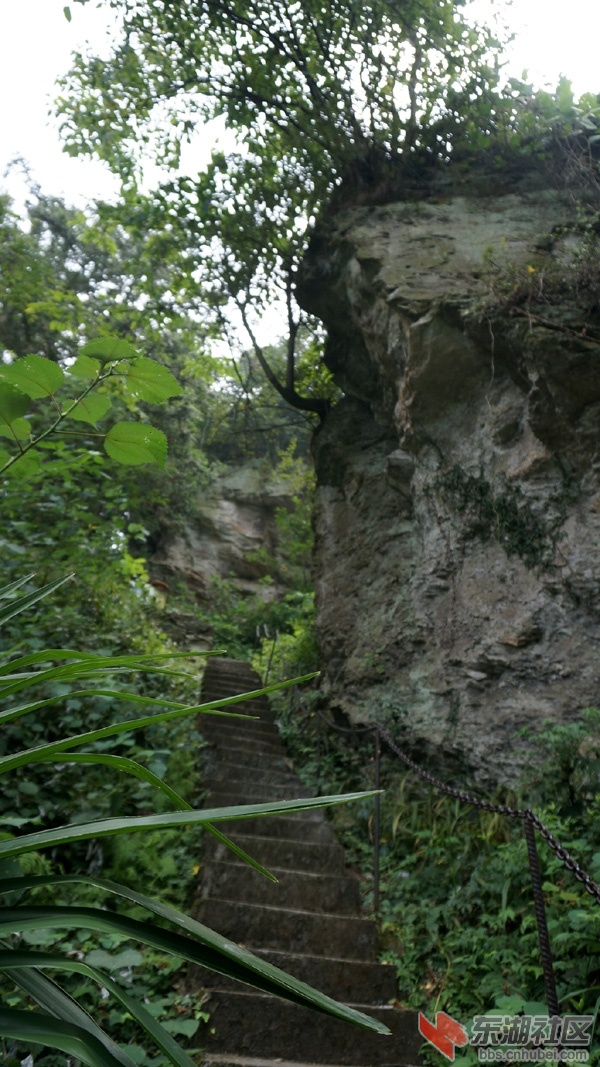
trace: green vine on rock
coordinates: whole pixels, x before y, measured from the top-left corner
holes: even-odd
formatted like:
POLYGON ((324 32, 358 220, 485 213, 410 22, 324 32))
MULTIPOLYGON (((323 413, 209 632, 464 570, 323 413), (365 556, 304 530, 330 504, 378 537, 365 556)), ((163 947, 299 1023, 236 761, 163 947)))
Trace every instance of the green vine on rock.
POLYGON ((509 556, 516 555, 529 567, 548 566, 555 541, 553 530, 535 514, 520 488, 507 484, 501 492, 496 492, 481 472, 478 476, 468 474, 456 464, 440 478, 439 483, 444 499, 459 513, 466 517, 465 537, 486 540, 493 536, 509 556))

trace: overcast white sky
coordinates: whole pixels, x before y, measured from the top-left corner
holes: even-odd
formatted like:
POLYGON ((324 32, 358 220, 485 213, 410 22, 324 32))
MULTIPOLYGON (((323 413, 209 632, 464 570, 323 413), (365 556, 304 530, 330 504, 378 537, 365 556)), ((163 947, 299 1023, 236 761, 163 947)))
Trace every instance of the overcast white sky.
MULTIPOLYGON (((17 174, 7 181, 1 176, 10 160, 19 154, 29 161, 33 174, 45 192, 64 196, 68 201, 81 203, 86 197, 109 196, 115 186, 103 164, 87 160, 74 160, 61 152, 56 127, 48 117, 55 79, 68 69, 70 52, 90 38, 96 48, 102 46, 110 15, 104 5, 97 9, 93 1, 83 6, 71 0, 72 22, 68 24, 63 13, 64 0, 0 0, 0 185, 18 197, 20 184, 17 174)), ((567 4, 558 0, 513 0, 510 10, 510 21, 518 36, 511 62, 512 73, 519 76, 525 67, 534 83, 555 85, 561 72, 572 79, 577 93, 588 91, 600 92, 600 0, 572 0, 567 4)), ((489 0, 477 0, 478 12, 486 13, 489 0)))

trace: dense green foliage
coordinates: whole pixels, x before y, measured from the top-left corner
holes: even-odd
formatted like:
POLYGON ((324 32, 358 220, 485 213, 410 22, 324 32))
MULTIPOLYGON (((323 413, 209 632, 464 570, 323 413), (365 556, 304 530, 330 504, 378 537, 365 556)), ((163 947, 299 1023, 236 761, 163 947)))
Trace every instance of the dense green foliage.
MULTIPOLYGON (((44 263, 50 236, 27 230, 7 211, 6 234, 11 250, 3 277, 1 338, 8 351, 0 371, 0 403, 13 418, 5 422, 8 447, 2 481, 4 578, 17 588, 34 589, 30 578, 22 586, 22 574, 38 570, 55 595, 35 600, 34 614, 6 612, 0 647, 6 659, 0 765, 8 773, 0 807, 5 841, 0 843, 2 874, 19 880, 3 886, 7 925, 23 932, 2 955, 4 1013, 0 1023, 9 1056, 22 1056, 34 1040, 92 1062, 189 1062, 168 1035, 192 1039, 204 1015, 201 1002, 181 992, 179 968, 183 944, 175 944, 167 930, 145 948, 122 946, 127 933, 143 943, 147 911, 157 907, 151 896, 160 896, 163 917, 195 934, 200 929, 172 908, 185 907, 199 859, 199 834, 168 827, 173 805, 188 827, 198 825, 199 769, 194 753, 202 746, 196 725, 184 709, 194 709, 197 680, 168 674, 159 680, 148 662, 177 653, 157 627, 158 610, 142 553, 150 532, 136 519, 175 507, 183 486, 189 496, 191 463, 199 457, 198 481, 209 478, 210 461, 189 438, 214 400, 214 437, 230 447, 226 430, 235 424, 236 385, 212 389, 198 362, 194 364, 196 391, 187 396, 161 361, 141 356, 129 341, 106 333, 109 326, 121 332, 124 325, 107 310, 93 340, 80 348, 81 327, 61 341, 54 307, 70 307, 69 316, 89 324, 73 277, 60 298, 49 291, 45 319, 18 282, 44 263), (164 445, 159 455, 115 455, 102 423, 123 416, 148 434, 146 406, 172 398, 181 420, 163 420, 172 446, 167 459, 165 433, 153 430, 164 445), (15 963, 65 972, 62 995, 41 976, 13 986, 15 963), (111 462, 161 461, 142 483, 111 462), (35 668, 21 684, 32 689, 33 702, 24 705, 12 673, 22 663, 35 668), (69 414, 96 396, 100 404, 85 408, 82 432, 64 433, 69 414), (105 825, 119 831, 138 823, 149 832, 132 838, 103 836, 105 825), (23 328, 36 352, 16 352, 15 321, 23 328), (31 998, 60 1022, 31 1014, 31 998), (126 914, 115 912, 115 890, 130 904, 126 914), (97 1026, 106 1027, 128 1051, 121 1053, 97 1026), (61 576, 75 564, 76 578, 63 585, 61 576), (29 902, 42 908, 37 917, 25 918, 29 902), (129 684, 126 695, 118 694, 123 671, 129 684), (141 703, 150 713, 136 727, 141 703), (131 888, 140 885, 150 892, 143 899, 131 888), (10 712, 11 700, 22 706, 19 716, 10 712), (56 650, 60 645, 80 650, 66 654, 56 650), (138 660, 114 659, 134 651, 138 660), (150 802, 151 789, 160 790, 156 803, 150 802), (69 1024, 90 1033, 69 1033, 69 1024), (128 929, 129 916, 142 925, 128 929), (98 987, 111 991, 105 1002, 98 987), (159 1059, 149 1049, 161 1047, 159 1059)), ((303 462, 296 458, 290 419, 265 440, 265 451, 286 443, 281 472, 301 493, 303 462)), ((159 327, 154 330, 155 355, 169 358, 181 377, 185 374, 183 319, 161 348, 159 327)), ((245 395, 253 390, 257 402, 236 452, 245 454, 253 422, 264 418, 256 388, 240 383, 245 395)), ((64 1059, 40 1047, 35 1060, 50 1066, 64 1059)), ((57 252, 55 282, 66 273, 57 252)), ((134 334, 152 337, 139 320, 134 334)), ((77 223, 75 214, 65 212, 65 227, 77 223)), ((188 958, 202 958, 188 943, 188 958)), ((61 211, 53 203, 52 228, 61 211)))
MULTIPOLYGON (((146 316, 136 314, 143 295, 126 255, 103 259, 96 223, 36 194, 25 226, 3 201, 6 252, 0 301, 0 339, 6 350, 0 369, 0 408, 7 448, 3 461, 1 514, 5 580, 20 589, 23 574, 37 570, 55 593, 36 601, 33 615, 7 612, 0 644, 5 659, 4 722, 0 748, 0 769, 8 772, 0 806, 5 841, 0 843, 2 874, 18 880, 3 885, 7 931, 22 930, 2 954, 4 1014, 0 1022, 8 1057, 23 1057, 37 1034, 36 1061, 52 1067, 72 1053, 87 1062, 190 1063, 171 1038, 193 1039, 204 1016, 201 1000, 181 991, 180 957, 200 960, 203 952, 168 931, 148 937, 148 908, 208 944, 212 936, 174 909, 185 907, 198 868, 201 789, 196 753, 202 745, 193 716, 197 680, 167 673, 158 679, 150 663, 177 653, 160 628, 160 612, 143 557, 145 547, 168 514, 184 518, 192 504, 190 486, 207 484, 224 457, 244 457, 259 439, 265 463, 279 455, 277 477, 287 480, 304 517, 302 523, 282 509, 281 521, 291 549, 272 562, 307 581, 306 511, 308 502, 304 460, 297 455, 298 416, 290 418, 281 401, 273 413, 250 356, 238 355, 227 376, 223 359, 201 355, 190 308, 158 307, 146 316), (25 681, 34 699, 13 716, 10 707, 20 695, 11 674, 22 662, 35 668, 25 681), (35 969, 33 979, 13 984, 14 964, 63 972, 61 993, 35 969), (113 447, 120 426, 139 428, 144 440, 125 440, 125 453, 113 447), (165 429, 149 426, 146 408, 168 400, 176 415, 152 415, 165 429), (123 334, 149 346, 154 358, 143 356, 123 334), (124 839, 120 831, 139 824, 148 832, 124 839), (183 839, 175 816, 184 814, 190 831, 183 839), (31 999, 59 1021, 31 1012, 31 999), (130 906, 115 912, 115 891, 130 906), (75 565, 76 577, 64 585, 61 576, 75 565), (142 482, 134 467, 152 462, 142 482), (165 362, 188 384, 186 395, 165 362), (104 1026, 127 1052, 100 1034, 104 1026), (119 692, 123 671, 129 684, 125 695, 119 692), (138 723, 140 703, 151 713, 138 723), (132 887, 141 885, 148 891, 142 899, 132 887), (42 909, 27 919, 29 903, 42 909), (137 660, 114 659, 135 652, 137 660), (60 644, 78 653, 57 652, 60 644), (107 826, 118 836, 103 836, 107 826)), ((295 613, 293 604, 272 607, 285 624, 295 613)), ((119 232, 120 248, 131 247, 119 232)))
MULTIPOLYGON (((579 291, 597 300, 598 101, 590 96, 577 103, 564 79, 553 96, 514 81, 502 89, 491 57, 498 41, 466 24, 459 0, 318 4, 311 0, 199 0, 183 5, 154 0, 105 0, 119 18, 111 55, 75 56, 59 105, 68 152, 100 155, 123 180, 121 201, 77 212, 33 189, 26 219, 16 217, 6 197, 0 199, 0 476, 4 586, 32 572, 57 590, 29 615, 7 616, 0 641, 7 712, 16 698, 11 674, 24 664, 31 698, 23 716, 3 724, 0 769, 29 769, 6 779, 0 809, 6 836, 0 844, 2 875, 22 879, 10 894, 13 963, 36 963, 72 967, 64 989, 129 1049, 125 1055, 110 1043, 93 1052, 98 1030, 75 1004, 37 976, 37 1002, 88 1031, 89 1062, 149 1062, 127 994, 152 1002, 147 1015, 166 1017, 166 1030, 192 1040, 204 1012, 179 991, 169 948, 197 959, 189 943, 149 938, 149 953, 121 945, 125 932, 106 881, 145 886, 168 902, 157 908, 130 889, 122 889, 135 922, 152 911, 192 934, 199 932, 168 907, 182 908, 197 859, 194 831, 183 845, 176 826, 202 822, 192 749, 201 743, 192 720, 195 680, 170 675, 158 683, 147 657, 173 656, 143 558, 162 534, 187 518, 221 465, 254 455, 288 485, 291 507, 278 509, 279 551, 256 554, 265 576, 292 590, 270 602, 244 596, 228 577, 214 579, 207 621, 231 654, 250 655, 271 678, 316 667, 310 564, 310 477, 306 460, 308 430, 337 397, 323 364, 321 330, 294 303, 298 265, 316 215, 337 189, 338 205, 363 195, 384 196, 399 174, 419 184, 450 159, 462 181, 480 156, 496 174, 517 175, 524 157, 554 168, 585 205, 582 229, 591 251, 580 270, 579 291), (203 172, 181 170, 186 143, 204 136, 207 123, 222 137, 203 172), (282 344, 261 345, 256 318, 279 301, 288 335, 282 344), (143 193, 139 176, 149 154, 170 170, 157 190, 143 193), (101 838, 102 819, 122 829, 143 817, 149 834, 101 838), (178 717, 149 716, 133 731, 140 702, 155 710, 160 696, 178 717), (138 654, 126 699, 116 693, 128 653, 138 654), (20 925, 29 898, 14 899, 17 887, 46 910, 20 925), (89 651, 104 655, 82 693, 74 681, 89 671, 89 651), (59 905, 69 910, 69 930, 51 926, 59 905), (78 905, 102 911, 99 930, 78 905), (147 406, 170 398, 169 409, 149 416, 147 406), (31 750, 60 742, 44 762, 31 750), (77 733, 89 744, 84 754, 71 752, 77 733), (159 796, 148 817, 150 788, 159 796), (57 585, 72 567, 76 580, 57 585), (69 877, 80 884, 75 905, 69 877), (135 466, 152 462, 141 480, 135 466), (104 1004, 98 984, 114 994, 104 1004)), ((414 1007, 444 1008, 458 1017, 492 1006, 514 1012, 542 995, 522 841, 503 824, 425 794, 391 768, 384 834, 382 911, 390 961, 398 964, 401 997, 414 1007)), ((534 784, 555 830, 596 873, 597 798, 585 777, 596 756, 587 725, 548 738, 553 769, 534 784), (572 805, 584 792, 585 809, 572 805)), ((600 982, 598 911, 552 859, 545 860, 563 1007, 593 1010, 600 982)), ((362 751, 322 742, 318 770, 308 722, 306 735, 287 729, 318 787, 353 788, 366 763, 362 751)), ((32 1036, 30 1001, 10 983, 11 961, 1 952, 8 1008, 27 1013, 0 1023, 5 1034, 32 1036)), ((539 535, 510 499, 495 533, 539 548, 539 535)), ((360 864, 368 852, 370 807, 339 823, 360 864)), ((492 506, 481 486, 456 484, 456 505, 475 508, 480 525, 492 506)), ((50 1019, 38 1041, 80 1055, 67 1032, 50 1019)), ((529 314, 536 268, 508 294, 515 308, 524 288, 529 314)), ((46 1050, 35 1059, 51 1067, 58 1059, 46 1050)))
POLYGON ((310 225, 337 184, 379 180, 382 166, 401 155, 407 158, 424 146, 422 132, 461 94, 476 101, 483 84, 497 85, 488 60, 498 42, 489 31, 468 24, 458 0, 399 5, 392 0, 377 0, 366 5, 255 0, 201 0, 184 6, 163 4, 161 0, 106 0, 117 18, 112 50, 108 57, 76 54, 58 103, 66 149, 74 154, 97 154, 123 179, 123 200, 115 215, 128 231, 146 235, 178 272, 175 292, 200 298, 214 326, 241 319, 264 371, 287 401, 324 414, 327 397, 308 396, 297 379, 295 342, 301 326, 312 327, 294 301, 296 273, 310 225), (255 340, 256 314, 278 301, 286 318, 288 345, 285 373, 276 372, 255 340), (219 137, 209 163, 200 171, 181 167, 185 145, 214 132, 219 137), (140 192, 140 174, 149 155, 170 172, 152 193, 140 192))
MULTIPOLYGON (((385 756, 382 769, 381 900, 380 909, 384 946, 383 959, 397 967, 400 1002, 429 1015, 442 1009, 466 1025, 474 1014, 546 1013, 544 987, 523 826, 496 814, 484 813, 438 793, 402 769, 396 758, 385 756)), ((533 807, 564 846, 596 880, 600 880, 600 810, 597 784, 600 744, 600 712, 592 708, 578 722, 541 731, 532 749, 530 737, 522 739, 530 761, 523 777, 523 795, 497 795, 498 802, 533 807)), ((538 847, 543 873, 547 913, 561 1012, 595 1015, 600 1001, 600 911, 597 903, 541 840, 538 847)), ((372 741, 358 735, 348 740, 321 727, 317 744, 317 721, 308 700, 286 717, 285 736, 310 789, 344 788, 348 782, 373 782, 372 741)), ((372 906, 372 808, 366 805, 348 817, 341 811, 334 822, 365 881, 367 906, 372 906)), ((457 1062, 477 1063, 473 1049, 457 1053, 457 1062)), ((600 1044, 595 1043, 590 1062, 600 1063, 600 1044)), ((431 1061, 443 1062, 436 1053, 431 1061)))
MULTIPOLYGON (((0 924, 4 938, 0 955, 0 972, 16 982, 16 990, 3 989, 5 1007, 0 1014, 0 1033, 14 1042, 10 1055, 17 1056, 33 1043, 61 1050, 93 1065, 128 1067, 146 1060, 146 1050, 135 1042, 140 1027, 166 1059, 152 1060, 191 1067, 192 1061, 173 1041, 172 1033, 193 1037, 203 1016, 201 1004, 178 992, 173 982, 174 965, 168 955, 213 967, 272 992, 287 990, 287 996, 372 1029, 378 1026, 289 978, 282 986, 279 973, 171 907, 131 888, 140 884, 163 890, 163 898, 186 896, 186 879, 180 876, 180 865, 193 875, 189 845, 183 848, 176 832, 165 842, 165 831, 201 826, 228 842, 212 823, 244 814, 261 814, 255 808, 199 811, 182 795, 180 781, 195 800, 197 769, 188 757, 197 734, 178 730, 178 721, 214 706, 200 708, 165 695, 170 676, 180 683, 179 671, 156 666, 161 655, 155 648, 135 657, 46 649, 30 652, 44 643, 38 617, 29 641, 17 630, 2 668, 3 727, 0 773, 9 776, 2 798, 3 839, 0 843, 0 924), (144 848, 124 850, 112 837, 154 830, 144 848), (147 956, 120 945, 124 937, 152 948, 159 979, 149 977, 147 956), (43 976, 45 969, 75 975, 61 987, 43 976), (102 1023, 113 1024, 126 1051, 103 1033, 102 1023), (115 778, 133 776, 132 790, 105 779, 111 769, 115 778), (114 895, 130 904, 127 913, 114 911, 114 895), (123 691, 121 677, 131 677, 143 680, 123 691), (158 792, 163 804, 149 806, 149 789, 158 792), (105 1009, 96 991, 98 984, 109 996, 105 1009), (84 892, 73 900, 70 885, 83 885, 84 892), (170 1010, 173 1014, 163 1027, 155 1018, 170 1010), (44 1011, 31 1014, 29 998, 44 1011), (177 790, 166 783, 165 774, 177 781, 177 790), (52 849, 50 860, 37 852, 52 849), (10 777, 27 767, 27 776, 10 777), (151 1010, 142 1004, 151 996, 151 1010)), ((31 574, 0 589, 0 624, 8 625, 66 582, 61 578, 40 590, 31 587, 31 574)), ((263 807, 265 812, 288 811, 311 802, 289 802, 263 807)), ((238 857, 267 872, 229 842, 238 857)), ((177 653, 168 649, 161 657, 173 661, 177 653)), ((41 1050, 41 1063, 56 1062, 41 1050)))
MULTIPOLYGON (((123 984, 97 969, 98 963, 113 971, 144 962, 139 952, 90 951, 90 931, 109 936, 100 942, 101 949, 116 948, 123 937, 234 977, 376 1031, 385 1029, 276 970, 170 906, 124 884, 96 877, 89 850, 84 864, 75 862, 72 876, 40 860, 33 875, 22 868, 18 859, 52 847, 56 861, 69 862, 68 846, 90 841, 100 853, 105 839, 121 835, 189 826, 205 828, 269 878, 268 872, 234 845, 212 824, 238 816, 285 812, 326 804, 331 801, 298 801, 225 809, 196 809, 161 778, 168 766, 157 765, 158 774, 144 763, 115 751, 112 739, 174 721, 198 712, 218 714, 217 708, 236 699, 199 707, 113 687, 113 679, 134 673, 174 674, 173 669, 156 667, 157 655, 115 657, 48 649, 32 655, 18 657, 2 665, 3 724, 17 722, 65 703, 66 697, 85 705, 104 697, 104 713, 97 728, 65 736, 28 747, 0 756, 0 774, 4 775, 40 764, 73 764, 111 769, 117 775, 131 775, 162 795, 163 807, 134 815, 88 816, 90 801, 77 805, 75 820, 54 825, 55 814, 42 809, 3 820, 16 834, 5 831, 0 846, 0 931, 5 939, 0 954, 0 972, 14 978, 19 994, 7 997, 11 1005, 0 1012, 0 1033, 5 1037, 60 1049, 95 1067, 132 1067, 136 1060, 107 1036, 95 1018, 82 1009, 79 998, 90 991, 89 982, 78 983, 74 996, 42 975, 45 970, 73 972, 102 986, 116 1001, 171 1062, 181 1067, 191 1067, 193 1061, 173 1042, 170 1031, 193 1035, 202 1012, 190 1003, 192 1018, 162 1028, 141 1001, 132 999, 123 984), (91 896, 63 900, 60 890, 77 883, 102 893, 91 896), (136 906, 134 914, 98 906, 114 896, 136 906), (22 990, 44 1011, 31 1014, 21 1002, 22 990), (28 893, 37 889, 41 906, 30 905, 28 893), (54 932, 66 928, 71 932, 65 945, 54 932), (132 705, 133 714, 122 716, 121 705, 132 705), (31 690, 34 698, 23 705, 23 695, 31 690), (136 704, 144 707, 146 715, 135 714, 136 704), (28 829, 41 822, 43 830, 28 829)), ((18 615, 54 590, 57 583, 14 597, 29 583, 27 578, 0 590, 0 624, 18 615)), ((117 850, 111 868, 137 882, 147 882, 149 857, 138 867, 117 850)), ((28 802, 41 791, 34 777, 20 779, 18 789, 28 802)), ((171 849, 171 865, 159 864, 159 878, 172 881, 176 874, 176 856, 171 849)), ((138 744, 136 755, 150 756, 156 765, 156 752, 142 753, 138 744)))

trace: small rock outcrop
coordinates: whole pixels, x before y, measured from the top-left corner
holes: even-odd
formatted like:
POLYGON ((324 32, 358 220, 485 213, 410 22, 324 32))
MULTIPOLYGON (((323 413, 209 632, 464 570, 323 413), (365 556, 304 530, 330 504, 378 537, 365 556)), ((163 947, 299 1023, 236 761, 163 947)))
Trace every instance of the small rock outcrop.
POLYGON ((267 602, 286 590, 273 576, 279 548, 279 532, 276 521, 276 509, 291 507, 288 486, 275 478, 268 460, 255 460, 225 468, 214 478, 210 487, 189 504, 187 518, 175 522, 170 516, 163 521, 161 536, 148 560, 151 578, 164 601, 163 625, 180 644, 191 649, 208 649, 212 643, 209 619, 215 596, 214 580, 227 579, 235 591, 243 596, 257 596, 267 602), (189 605, 189 610, 182 609, 178 595, 184 589, 189 605))
POLYGON ((346 209, 321 220, 300 273, 299 296, 303 306, 321 318, 328 331, 326 360, 344 394, 315 437, 314 451, 318 483, 315 523, 318 621, 326 700, 353 719, 393 718, 415 745, 457 759, 483 779, 515 780, 522 730, 568 719, 599 699, 600 597, 600 252, 594 231, 578 228, 575 203, 551 189, 495 193, 490 188, 459 195, 429 189, 428 199, 346 209))

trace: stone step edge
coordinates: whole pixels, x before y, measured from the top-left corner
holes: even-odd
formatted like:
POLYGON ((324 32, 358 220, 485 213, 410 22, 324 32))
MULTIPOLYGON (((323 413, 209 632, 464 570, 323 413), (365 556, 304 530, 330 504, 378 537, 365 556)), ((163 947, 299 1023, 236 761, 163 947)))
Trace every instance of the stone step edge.
MULTIPOLYGON (((417 1010, 399 1006, 394 1003, 367 1003, 352 1001, 344 1001, 343 1006, 350 1008, 365 1015, 374 1017, 384 1022, 386 1017, 392 1018, 398 1015, 413 1016, 416 1020, 419 1014, 417 1010)), ((306 1011, 311 1011, 310 1006, 306 1004, 298 1005, 283 996, 279 997, 277 993, 268 993, 256 988, 228 990, 218 990, 211 987, 209 991, 211 996, 252 999, 272 1005, 273 1000, 279 1000, 284 1006, 296 1008, 306 1011)), ((394 1034, 379 1034, 356 1026, 357 1033, 370 1035, 376 1039, 386 1040, 394 1034)), ((346 1022, 348 1026, 352 1025, 346 1020, 340 1019, 325 1013, 328 1018, 336 1022, 346 1022)), ((206 1002, 210 1012, 210 1001, 206 1002)))
MULTIPOLYGON (((321 850, 331 850, 333 845, 339 845, 339 850, 343 852, 342 847, 337 840, 333 842, 306 841, 305 839, 296 837, 292 838, 276 837, 268 834, 260 835, 253 835, 240 833, 236 833, 236 843, 239 843, 240 838, 244 837, 244 845, 249 852, 251 845, 255 843, 260 844, 266 842, 282 847, 292 845, 301 847, 309 847, 321 850)), ((217 843, 215 839, 211 838, 210 840, 217 843)))
POLYGON ((239 909, 242 904, 246 908, 260 909, 278 914, 283 913, 303 916, 311 918, 343 920, 347 922, 375 922, 373 916, 366 914, 354 914, 348 915, 335 912, 317 912, 266 904, 249 903, 221 895, 217 897, 207 897, 201 898, 201 904, 206 905, 213 901, 219 904, 227 904, 232 905, 239 909))
MULTIPOLYGON (((363 968, 381 967, 392 972, 394 969, 394 965, 377 961, 364 961, 349 957, 333 957, 329 955, 321 956, 306 952, 288 952, 284 950, 261 948, 259 947, 252 950, 255 955, 267 954, 270 958, 277 956, 285 957, 288 960, 303 960, 319 962, 324 960, 334 963, 341 963, 351 965, 358 965, 363 968)), ((280 969, 286 969, 282 964, 280 969)))
MULTIPOLYGON (((351 870, 344 869, 340 873, 332 872, 321 872, 307 871, 300 869, 280 867, 269 865, 269 871, 276 876, 281 875, 276 881, 281 882, 286 878, 293 876, 312 880, 321 879, 333 879, 349 881, 354 884, 360 881, 359 877, 351 870)), ((248 864, 234 859, 211 860, 211 868, 218 865, 230 868, 234 868, 238 871, 244 870, 249 873, 248 864)))
MULTIPOLYGON (((298 1061, 291 1061, 278 1058, 274 1059, 249 1057, 222 1053, 215 1053, 200 1061, 201 1067, 209 1067, 213 1064, 223 1067, 337 1067, 330 1064, 324 1065, 312 1062, 298 1061)), ((392 1061, 388 1067, 397 1067, 392 1061)))

